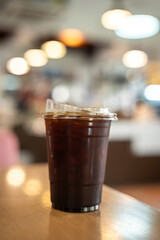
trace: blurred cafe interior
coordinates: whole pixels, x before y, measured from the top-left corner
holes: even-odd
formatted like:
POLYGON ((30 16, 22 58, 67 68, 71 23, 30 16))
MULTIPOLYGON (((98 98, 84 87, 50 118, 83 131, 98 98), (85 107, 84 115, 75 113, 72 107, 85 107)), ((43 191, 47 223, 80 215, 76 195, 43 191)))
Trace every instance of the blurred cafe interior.
POLYGON ((52 98, 56 101, 73 105, 88 107, 97 106, 107 107, 118 114, 118 121, 112 122, 105 179, 105 184, 130 195, 156 208, 160 209, 160 81, 160 9, 159 0, 99 0, 80 0, 0 0, 0 7, 0 168, 14 167, 18 164, 36 164, 47 162, 45 131, 44 121, 39 114, 45 110, 46 99, 52 98))

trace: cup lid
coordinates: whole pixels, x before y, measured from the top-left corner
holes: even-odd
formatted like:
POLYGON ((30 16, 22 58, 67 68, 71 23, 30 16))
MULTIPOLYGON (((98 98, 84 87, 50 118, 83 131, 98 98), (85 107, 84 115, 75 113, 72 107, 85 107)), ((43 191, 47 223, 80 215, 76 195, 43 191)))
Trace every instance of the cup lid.
POLYGON ((54 101, 53 99, 47 99, 46 106, 46 112, 43 112, 42 115, 44 117, 48 116, 61 117, 91 117, 102 118, 106 118, 109 120, 117 120, 117 114, 115 113, 110 112, 110 111, 108 108, 104 107, 84 107, 74 106, 67 104, 62 103, 54 101))

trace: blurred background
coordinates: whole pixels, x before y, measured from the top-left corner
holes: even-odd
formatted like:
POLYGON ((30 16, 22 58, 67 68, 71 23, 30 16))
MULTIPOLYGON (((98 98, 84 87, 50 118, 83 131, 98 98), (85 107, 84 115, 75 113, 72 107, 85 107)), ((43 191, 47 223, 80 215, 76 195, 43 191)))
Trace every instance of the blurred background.
POLYGON ((18 164, 27 164, 47 162, 44 122, 39 113, 45 111, 45 103, 47 98, 52 98, 57 101, 80 106, 104 106, 110 108, 113 112, 117 112, 119 120, 112 123, 105 183, 130 194, 156 207, 160 208, 160 156, 160 49, 159 45, 160 39, 160 11, 159 0, 107 0, 93 1, 63 0, 0 0, 0 7, 0 144, 0 168, 8 167, 18 164))

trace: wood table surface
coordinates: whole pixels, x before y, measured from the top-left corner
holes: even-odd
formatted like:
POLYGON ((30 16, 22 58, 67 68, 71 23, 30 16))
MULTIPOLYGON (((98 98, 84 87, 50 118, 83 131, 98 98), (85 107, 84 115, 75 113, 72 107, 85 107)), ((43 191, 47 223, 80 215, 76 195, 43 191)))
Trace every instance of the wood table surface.
POLYGON ((125 239, 130 240, 160 240, 160 212, 140 202, 133 198, 112 189, 106 186, 103 187, 102 201, 100 210, 94 212, 84 213, 68 213, 52 209, 49 197, 48 169, 46 164, 35 164, 37 165, 24 166, 20 166, 4 170, 0 170, 0 240, 43 240, 47 239, 58 240, 109 240, 107 239, 121 240, 125 239))

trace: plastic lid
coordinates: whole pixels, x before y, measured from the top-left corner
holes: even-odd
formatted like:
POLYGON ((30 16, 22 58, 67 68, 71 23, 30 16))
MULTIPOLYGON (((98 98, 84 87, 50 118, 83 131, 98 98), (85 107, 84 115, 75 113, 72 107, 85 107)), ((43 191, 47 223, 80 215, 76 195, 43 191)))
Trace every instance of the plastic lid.
POLYGON ((46 112, 42 114, 45 118, 46 116, 61 117, 91 117, 102 118, 106 118, 110 120, 117 120, 117 114, 115 113, 111 113, 108 108, 96 107, 90 107, 92 108, 74 106, 62 103, 57 102, 51 99, 47 99, 46 108, 46 112))

